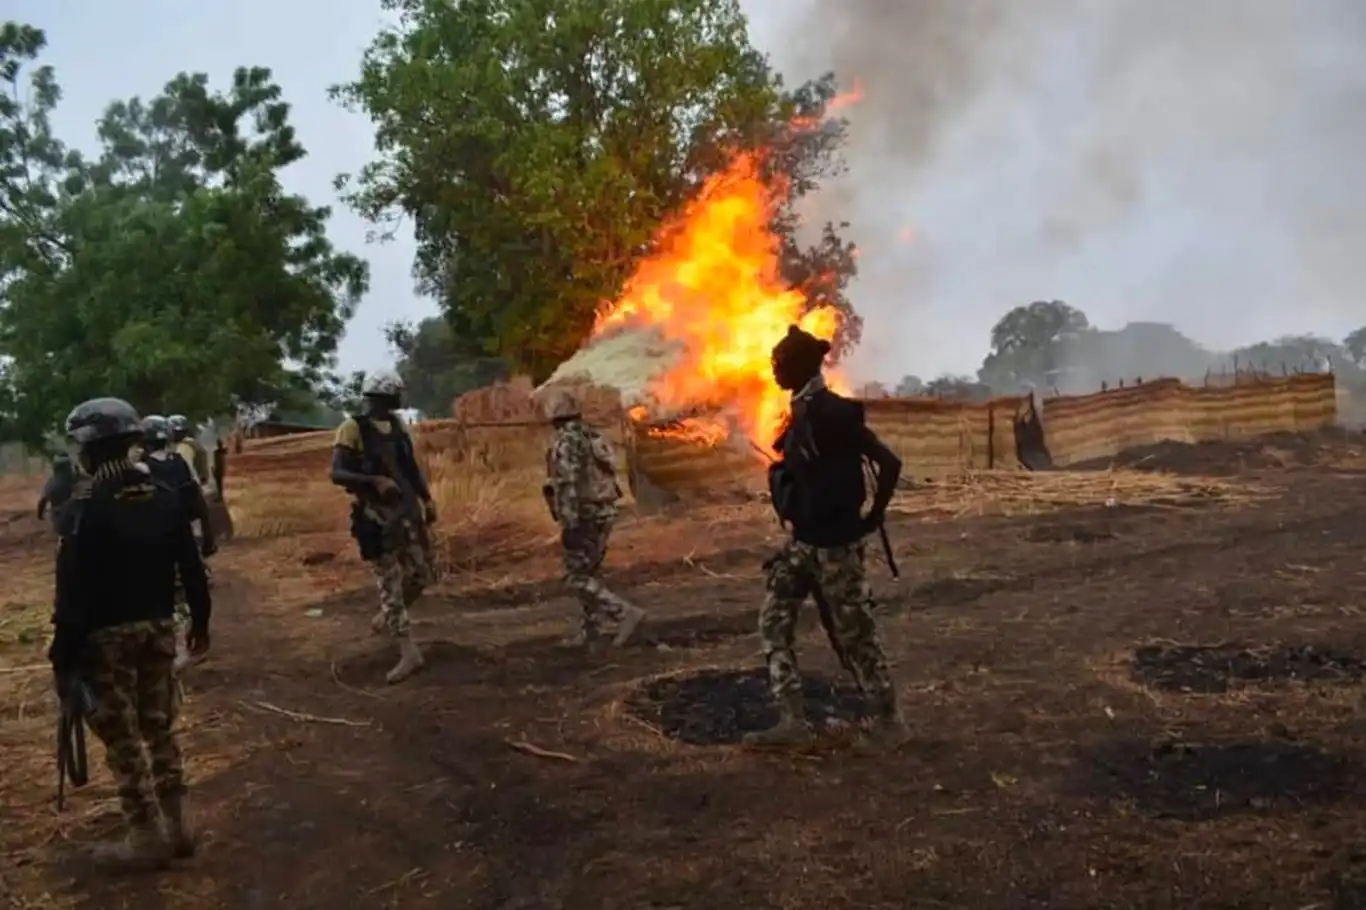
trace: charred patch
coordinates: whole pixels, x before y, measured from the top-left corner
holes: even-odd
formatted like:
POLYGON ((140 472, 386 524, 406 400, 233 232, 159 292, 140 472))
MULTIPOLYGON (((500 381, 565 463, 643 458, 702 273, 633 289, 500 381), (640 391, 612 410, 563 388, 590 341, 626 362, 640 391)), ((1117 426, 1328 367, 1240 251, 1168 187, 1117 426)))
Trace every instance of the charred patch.
POLYGON ((928 581, 918 586, 910 592, 910 601, 930 606, 958 606, 972 603, 990 594, 1010 590, 1027 590, 1032 587, 1032 580, 1006 576, 954 576, 928 581))
POLYGON ((756 635, 756 621, 753 613, 739 615, 707 615, 650 623, 643 625, 637 635, 637 639, 642 645, 655 647, 661 650, 707 648, 729 643, 739 638, 756 635))
POLYGON ((1093 543, 1115 539, 1118 535, 1107 525, 1093 525, 1057 523, 1037 525, 1029 528, 1024 535, 1027 541, 1035 543, 1093 543))
MULTIPOLYGON (((710 671, 687 677, 671 677, 649 683, 633 702, 632 709, 640 716, 659 726, 666 735, 691 745, 727 745, 739 743, 745 733, 767 729, 778 722, 778 714, 771 695, 766 670, 728 672, 710 671)), ((857 722, 866 716, 863 698, 854 688, 835 685, 818 677, 803 677, 803 696, 808 721, 817 727, 857 722)))
POLYGON ((1202 744, 1174 741, 1157 743, 1112 741, 1087 758, 1092 772, 1088 782, 1091 796, 1132 803, 1152 816, 1194 821, 1252 812, 1293 809, 1334 801, 1349 793, 1352 777, 1347 762, 1314 747, 1285 742, 1240 742, 1220 744, 1202 744))
POLYGON ((1269 649, 1258 649, 1236 646, 1149 646, 1136 649, 1131 666, 1131 678, 1135 681, 1160 690, 1201 694, 1225 693, 1233 683, 1243 682, 1290 681, 1348 684, 1359 682, 1366 671, 1366 665, 1358 658, 1345 652, 1307 645, 1269 649))

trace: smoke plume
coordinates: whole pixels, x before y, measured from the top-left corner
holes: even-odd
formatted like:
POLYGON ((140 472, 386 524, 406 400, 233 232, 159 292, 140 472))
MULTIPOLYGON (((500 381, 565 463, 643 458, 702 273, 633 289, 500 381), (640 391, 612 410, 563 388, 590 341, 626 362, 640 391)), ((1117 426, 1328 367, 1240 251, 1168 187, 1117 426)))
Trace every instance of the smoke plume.
POLYGON ((776 65, 794 82, 830 68, 863 90, 863 101, 851 108, 850 173, 820 195, 810 220, 848 220, 862 252, 853 298, 867 319, 866 340, 855 364, 868 379, 974 371, 986 351, 990 326, 1011 306, 1060 298, 1085 311, 1095 325, 1115 329, 1130 321, 1168 322, 1207 347, 1224 349, 1286 334, 1316 333, 1338 338, 1366 323, 1366 206, 1356 201, 1366 167, 1366 5, 1358 0, 791 0, 753 0, 749 10, 776 65))

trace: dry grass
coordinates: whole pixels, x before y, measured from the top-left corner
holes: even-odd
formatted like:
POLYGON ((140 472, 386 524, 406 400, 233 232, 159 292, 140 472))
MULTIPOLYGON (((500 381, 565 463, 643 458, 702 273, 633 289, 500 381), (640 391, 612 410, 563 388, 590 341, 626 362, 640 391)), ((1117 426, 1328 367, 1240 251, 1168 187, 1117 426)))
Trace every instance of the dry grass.
POLYGON ((1128 507, 1141 506, 1158 507, 1220 502, 1253 502, 1275 494, 1267 487, 1212 478, 1180 476, 1153 472, 1113 470, 1102 472, 976 472, 915 487, 895 497, 891 510, 902 514, 942 518, 959 518, 990 515, 1026 515, 1079 506, 1128 507))

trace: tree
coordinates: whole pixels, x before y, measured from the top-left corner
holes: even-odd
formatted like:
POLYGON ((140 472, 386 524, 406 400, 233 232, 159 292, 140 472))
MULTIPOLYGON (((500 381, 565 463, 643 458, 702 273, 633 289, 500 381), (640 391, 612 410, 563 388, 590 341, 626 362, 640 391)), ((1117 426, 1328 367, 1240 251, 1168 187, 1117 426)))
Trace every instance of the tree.
POLYGON ((474 347, 458 338, 443 317, 430 317, 415 324, 391 323, 386 329, 386 337, 398 356, 396 368, 405 385, 405 402, 429 415, 449 415, 452 402, 467 391, 485 386, 509 376, 507 365, 502 359, 485 356, 474 347))
POLYGON ((1344 340, 1342 346, 1358 367, 1366 370, 1366 325, 1350 333, 1344 340))
POLYGON ((123 396, 144 411, 205 415, 227 411, 233 402, 293 401, 331 370, 338 339, 369 279, 365 263, 334 251, 324 232, 330 212, 282 190, 278 171, 306 155, 288 122, 288 108, 268 69, 238 69, 228 92, 211 92, 206 76, 180 74, 150 103, 135 99, 110 105, 99 124, 100 152, 92 161, 69 149, 51 131, 50 116, 61 97, 52 68, 34 65, 46 43, 42 31, 10 22, 0 33, 0 309, 0 412, 12 415, 2 432, 32 445, 80 399, 101 395, 123 396))
POLYGON ((1011 393, 1028 388, 1047 385, 1053 373, 1064 365, 1063 348, 1091 330, 1085 314, 1063 301, 1039 301, 1012 309, 996 323, 991 332, 991 348, 978 374, 980 381, 1000 393, 1011 393))
MULTIPOLYGON (((418 245, 415 272, 420 290, 437 298, 453 332, 541 379, 585 341, 602 301, 613 299, 666 216, 679 208, 736 150, 767 148, 770 173, 782 175, 795 201, 842 167, 838 153, 846 133, 842 121, 813 125, 837 91, 833 75, 788 92, 750 42, 737 0, 385 0, 384 7, 399 14, 399 25, 381 32, 366 52, 358 79, 333 89, 334 98, 374 120, 380 157, 353 180, 338 178, 351 204, 390 237, 404 215, 412 219, 418 245)), ((843 291, 855 268, 854 249, 839 237, 839 226, 827 224, 813 248, 797 243, 795 209, 787 204, 777 216, 784 272, 816 302, 836 303, 853 315, 843 291)), ((857 340, 860 323, 851 317, 841 350, 857 340)))
POLYGON ((924 388, 922 395, 950 399, 982 400, 990 397, 992 392, 990 388, 969 376, 945 374, 929 382, 924 388))
POLYGON ((895 388, 894 393, 895 397, 916 397, 926 395, 926 385, 918 376, 912 375, 906 375, 900 381, 895 388))

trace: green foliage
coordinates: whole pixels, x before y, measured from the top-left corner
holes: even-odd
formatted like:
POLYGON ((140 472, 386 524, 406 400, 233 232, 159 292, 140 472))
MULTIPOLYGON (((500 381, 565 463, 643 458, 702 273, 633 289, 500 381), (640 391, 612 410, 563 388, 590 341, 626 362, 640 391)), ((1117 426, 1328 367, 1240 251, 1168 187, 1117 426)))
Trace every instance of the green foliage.
POLYGON ((913 375, 906 375, 897 384, 893 393, 895 397, 916 397, 926 395, 926 383, 917 376, 913 375))
POLYGON ((0 29, 0 350, 0 411, 10 416, 3 433, 33 444, 80 399, 119 394, 147 412, 222 413, 233 402, 296 402, 331 369, 339 337, 369 279, 364 262, 334 251, 324 232, 330 212, 282 190, 277 172, 306 155, 288 122, 288 107, 266 68, 238 69, 227 92, 210 91, 207 76, 180 74, 150 103, 137 99, 111 104, 99 124, 99 157, 88 161, 52 134, 50 116, 61 96, 51 67, 33 66, 46 43, 42 31, 10 23, 0 29))
POLYGON ((1050 385, 1055 373, 1065 364, 1063 355, 1065 347, 1090 330, 1089 320, 1081 311, 1061 301, 1037 301, 1026 306, 1015 307, 998 321, 991 331, 991 348, 977 375, 981 383, 1001 393, 1011 393, 1031 388, 1043 388, 1050 385))
MULTIPOLYGON (((786 94, 765 60, 748 42, 747 23, 735 0, 384 0, 401 24, 378 35, 366 53, 357 80, 334 89, 335 98, 373 118, 381 157, 354 180, 338 178, 352 205, 390 236, 399 218, 412 218, 419 250, 414 270, 421 289, 439 299, 451 331, 541 379, 585 341, 598 306, 614 298, 667 215, 676 212, 736 149, 771 148, 770 167, 788 178, 795 199, 838 170, 844 127, 838 120, 819 129, 791 129, 792 116, 819 114, 836 92, 832 76, 786 94)), ((783 267, 818 300, 848 307, 843 291, 855 267, 852 247, 828 224, 814 247, 802 247, 795 238, 796 217, 789 206, 777 219, 784 236, 783 267)), ((854 318, 845 345, 857 340, 859 325, 854 318)))
POLYGON ((432 417, 449 416, 453 400, 464 393, 509 377, 508 365, 501 359, 485 356, 474 346, 458 337, 444 318, 433 317, 422 320, 415 325, 392 323, 386 328, 386 336, 398 355, 396 368, 405 385, 405 405, 415 408, 432 417))
POLYGON ((992 390, 989 386, 969 376, 945 374, 927 383, 919 394, 929 397, 963 400, 983 400, 991 396, 992 390))
POLYGON ((1366 325, 1350 333, 1343 341, 1343 348, 1356 366, 1366 371, 1366 325))

